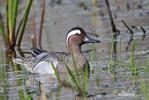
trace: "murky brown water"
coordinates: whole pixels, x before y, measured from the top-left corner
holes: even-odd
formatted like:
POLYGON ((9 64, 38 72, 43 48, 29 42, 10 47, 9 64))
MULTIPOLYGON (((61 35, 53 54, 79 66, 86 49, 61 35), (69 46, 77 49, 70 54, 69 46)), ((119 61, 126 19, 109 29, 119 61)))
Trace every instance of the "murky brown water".
MULTIPOLYGON (((148 84, 149 79, 143 69, 136 76, 136 84, 133 88, 132 74, 126 70, 128 70, 128 66, 121 67, 117 66, 111 69, 111 72, 105 70, 109 64, 109 59, 111 50, 112 40, 112 32, 108 13, 106 7, 105 0, 98 0, 96 8, 92 1, 93 0, 62 0, 61 5, 56 2, 52 2, 52 0, 46 0, 46 4, 45 19, 43 27, 43 32, 42 45, 45 50, 52 51, 67 51, 65 40, 65 36, 68 30, 75 26, 79 26, 83 27, 86 31, 95 33, 101 36, 97 39, 101 39, 101 43, 95 45, 96 50, 95 55, 95 60, 91 63, 92 69, 95 68, 95 72, 90 76, 88 84, 88 93, 94 95, 87 100, 135 100, 140 100, 144 99, 144 95, 141 89, 141 77, 143 76, 148 84)), ((129 27, 137 26, 133 28, 134 34, 134 40, 137 40, 136 49, 136 63, 134 63, 140 67, 145 66, 146 62, 146 58, 149 54, 149 17, 149 4, 148 0, 109 0, 115 24, 120 31, 120 34, 117 39, 116 49, 117 60, 120 56, 120 38, 122 42, 122 60, 127 63, 129 63, 129 59, 131 54, 132 42, 126 53, 126 48, 128 47, 128 43, 130 36, 128 29, 122 24, 121 20, 124 20, 129 27), (141 25, 146 31, 146 37, 142 41, 143 33, 140 28, 141 25)), ((72 90, 68 88, 61 88, 59 93, 57 87, 58 87, 57 83, 52 82, 56 80, 50 77, 46 76, 39 77, 38 75, 34 75, 27 72, 17 71, 21 67, 14 68, 10 65, 4 64, 6 71, 6 82, 0 80, 0 100, 21 100, 22 94, 26 97, 29 95, 32 95, 34 100, 40 99, 41 100, 57 100, 55 99, 64 100, 74 100, 74 94, 72 90)), ((31 12, 30 15, 22 45, 23 50, 28 50, 32 47, 31 40, 32 31, 31 12)), ((36 0, 34 1, 36 20, 36 30, 38 35, 39 30, 39 26, 41 13, 41 0, 36 0)), ((92 49, 92 44, 88 44, 83 46, 83 51, 92 49)), ((22 11, 26 1, 22 0, 20 8, 21 8, 20 12, 22 11)), ((3 42, 1 37, 0 40, 0 49, 4 48, 3 42)), ((86 57, 90 59, 91 52, 85 53, 86 57)), ((0 10, 4 7, 3 3, 1 3, 0 10)))

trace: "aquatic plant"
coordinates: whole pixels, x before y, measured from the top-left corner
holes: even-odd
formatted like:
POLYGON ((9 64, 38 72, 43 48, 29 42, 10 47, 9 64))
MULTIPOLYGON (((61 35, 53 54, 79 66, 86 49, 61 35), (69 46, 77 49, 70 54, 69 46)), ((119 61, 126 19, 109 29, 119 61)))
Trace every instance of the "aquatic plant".
POLYGON ((91 56, 90 58, 91 64, 94 60, 95 62, 95 49, 94 44, 90 44, 92 45, 91 56))
POLYGON ((112 43, 110 56, 110 65, 109 63, 108 69, 110 69, 113 65, 114 67, 113 57, 114 45, 114 39, 112 39, 112 43))
POLYGON ((45 7, 45 0, 41 0, 43 1, 42 4, 42 13, 40 25, 39 38, 39 46, 42 50, 41 40, 42 32, 43 23, 44 19, 45 7))
POLYGON ((1 80, 5 81, 5 73, 4 60, 4 51, 2 49, 1 56, 1 61, 0 72, 0 76, 1 80))
MULTIPOLYGON (((79 91, 80 94, 82 92, 81 89, 80 83, 77 81, 77 78, 75 78, 75 74, 73 74, 73 73, 67 65, 66 66, 68 73, 69 77, 71 77, 71 80, 70 80, 72 84, 72 86, 76 86, 78 91, 79 91)), ((78 78, 78 75, 77 76, 78 78)))
POLYGON ((22 100, 33 100, 33 96, 36 94, 37 94, 38 91, 33 91, 35 92, 29 93, 30 92, 26 89, 22 90, 19 90, 19 99, 22 100))
POLYGON ((24 90, 19 90, 19 94, 20 100, 32 100, 32 96, 26 95, 25 97, 25 93, 26 94, 24 90))
POLYGON ((145 99, 145 100, 149 100, 149 96, 147 91, 148 89, 146 85, 146 83, 144 79, 143 80, 143 76, 141 79, 141 88, 143 92, 145 99))
POLYGON ((85 65, 85 72, 82 72, 81 79, 83 80, 82 82, 79 78, 79 73, 76 65, 76 61, 75 61, 73 53, 72 54, 72 58, 73 62, 74 72, 70 70, 69 66, 66 65, 66 68, 68 72, 68 74, 71 79, 70 80, 72 84, 72 86, 76 86, 79 93, 79 95, 84 96, 86 95, 87 91, 88 76, 88 64, 85 65), (83 86, 82 84, 83 82, 83 86))
POLYGON ((134 62, 135 56, 134 58, 135 53, 134 55, 135 51, 136 41, 134 41, 132 48, 130 60, 129 64, 130 70, 133 66, 134 68, 134 62))
POLYGON ((52 67, 57 78, 60 83, 60 77, 57 71, 56 70, 56 69, 52 62, 51 63, 52 67))
POLYGON ((6 0, 6 20, 5 24, 6 22, 6 28, 5 25, 3 22, 2 16, 1 15, 0 22, 0 32, 4 41, 5 44, 8 49, 12 49, 13 50, 15 45, 18 45, 20 48, 21 43, 24 33, 28 17, 30 10, 33 0, 28 0, 28 3, 26 7, 22 17, 18 25, 18 28, 16 28, 18 21, 17 23, 18 12, 19 0, 14 0, 14 2, 11 0, 6 0))
MULTIPOLYGON (((81 79, 84 79, 82 80, 84 81, 80 80, 79 75, 79 74, 76 64, 73 54, 72 52, 72 58, 74 71, 71 70, 67 64, 65 64, 65 66, 67 70, 70 83, 73 90, 79 94, 77 95, 84 96, 85 96, 87 92, 87 88, 88 78, 88 64, 85 65, 85 70, 86 71, 82 72, 81 79)), ((61 81, 60 76, 58 72, 56 70, 55 65, 54 67, 53 63, 51 63, 52 67, 59 82, 60 83, 64 83, 62 82, 61 81)), ((62 81, 64 81, 63 79, 62 81)))
MULTIPOLYGON (((68 73, 68 74, 71 79, 70 80, 72 84, 73 89, 75 89, 75 86, 77 90, 73 90, 78 92, 78 95, 83 96, 85 96, 87 92, 87 88, 88 78, 88 67, 86 64, 85 68, 85 72, 86 73, 82 74, 81 79, 83 79, 83 86, 82 84, 81 86, 82 82, 81 84, 82 81, 79 80, 79 76, 77 74, 77 76, 72 72, 74 71, 71 71, 69 67, 66 65, 66 66, 68 73)), ((77 69, 74 70, 78 73, 77 69)))
POLYGON ((2 96, 1 94, 0 99, 1 100, 6 100, 7 98, 7 91, 8 93, 7 89, 8 85, 7 86, 7 81, 6 70, 4 64, 4 50, 2 49, 1 55, 1 59, 0 72, 1 88, 2 88, 1 91, 2 96))
POLYGON ((122 60, 122 42, 120 38, 120 59, 119 57, 120 64, 121 66, 122 60))
POLYGON ((97 0, 92 0, 93 4, 96 5, 97 5, 97 0))
POLYGON ((136 65, 135 67, 134 62, 135 56, 134 58, 135 54, 134 55, 135 51, 136 41, 134 41, 132 48, 130 60, 129 65, 130 68, 129 69, 130 72, 131 70, 132 74, 133 88, 135 86, 135 82, 136 70, 136 65))
POLYGON ((147 72, 149 76, 149 56, 147 59, 147 72))

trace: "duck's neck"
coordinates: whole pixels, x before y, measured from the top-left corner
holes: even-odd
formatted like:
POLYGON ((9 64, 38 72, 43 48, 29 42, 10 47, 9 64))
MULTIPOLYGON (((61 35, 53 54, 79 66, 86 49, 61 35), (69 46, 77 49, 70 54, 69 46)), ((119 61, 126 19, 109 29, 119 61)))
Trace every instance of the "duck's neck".
POLYGON ((69 52, 72 56, 72 52, 74 56, 78 56, 82 55, 81 48, 79 45, 69 45, 69 52))

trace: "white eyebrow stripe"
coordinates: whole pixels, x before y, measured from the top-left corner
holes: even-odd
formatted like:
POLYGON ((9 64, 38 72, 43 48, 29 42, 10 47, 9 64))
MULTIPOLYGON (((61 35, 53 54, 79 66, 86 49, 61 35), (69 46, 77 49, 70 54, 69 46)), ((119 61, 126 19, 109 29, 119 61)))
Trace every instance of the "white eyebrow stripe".
POLYGON ((69 37, 75 34, 81 34, 80 30, 75 30, 73 31, 72 31, 68 33, 66 41, 68 47, 68 41, 69 37))

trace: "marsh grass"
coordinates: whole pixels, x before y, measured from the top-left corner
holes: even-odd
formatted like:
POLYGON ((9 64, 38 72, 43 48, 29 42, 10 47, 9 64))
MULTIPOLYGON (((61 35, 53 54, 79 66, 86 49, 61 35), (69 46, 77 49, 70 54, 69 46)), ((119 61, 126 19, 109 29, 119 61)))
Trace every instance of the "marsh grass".
POLYGON ((136 41, 134 41, 132 48, 130 60, 129 65, 131 71, 132 66, 133 67, 135 67, 134 63, 135 55, 135 51, 136 41))
POLYGON ((108 67, 108 69, 112 68, 114 66, 113 57, 114 45, 114 39, 112 39, 112 43, 110 56, 110 63, 108 67))
POLYGON ((143 78, 142 76, 141 81, 141 88, 143 92, 145 99, 145 100, 149 100, 148 90, 147 92, 148 88, 149 89, 146 85, 146 83, 144 79, 143 78))
MULTIPOLYGON (((76 86, 78 92, 81 93, 82 91, 81 90, 81 86, 79 82, 78 83, 77 78, 74 77, 77 75, 73 74, 73 73, 68 66, 69 65, 65 65, 68 72, 69 77, 71 78, 70 81, 73 87, 76 86)), ((78 78, 78 75, 77 76, 78 78)))
POLYGON ((137 73, 136 70, 137 72, 137 67, 134 63, 135 59, 135 53, 136 41, 134 41, 132 47, 130 60, 129 64, 129 68, 130 66, 129 70, 132 74, 133 87, 135 87, 135 82, 136 84, 135 79, 137 73))
POLYGON ((79 95, 84 96, 86 95, 87 91, 88 76, 88 64, 85 65, 85 72, 82 72, 81 77, 82 80, 79 79, 79 73, 76 65, 76 61, 75 61, 73 53, 72 54, 72 58, 73 62, 74 72, 71 70, 70 70, 69 66, 66 65, 66 68, 68 72, 69 77, 71 77, 71 80, 70 80, 74 87, 75 86, 76 86, 79 93, 79 95), (83 87, 82 85, 83 82, 83 87))
MULTIPOLYGON (((87 64, 85 68, 85 72, 81 77, 82 80, 83 78, 83 87, 81 86, 82 82, 81 84, 82 81, 77 81, 77 78, 75 78, 75 73, 74 75, 73 71, 71 71, 69 67, 66 65, 66 66, 68 73, 69 77, 71 78, 70 81, 74 90, 75 91, 79 94, 78 95, 82 96, 86 96, 87 90, 88 76, 88 67, 87 64), (76 87, 76 88, 75 89, 75 87, 76 87), (78 90, 75 90, 76 89, 78 90)), ((79 78, 78 74, 76 77, 78 77, 79 78)), ((76 69, 76 71, 77 71, 77 70, 76 69)))
POLYGON ((59 96, 60 98, 60 89, 61 89, 60 85, 58 85, 57 90, 56 100, 60 100, 59 96))
POLYGON ((19 99, 22 100, 33 100, 33 96, 39 92, 37 91, 35 91, 31 93, 29 93, 29 92, 26 88, 23 90, 19 90, 19 99))
MULTIPOLYGON (((81 84, 80 86, 80 84, 79 75, 78 77, 78 72, 75 59, 74 58, 73 51, 72 53, 72 59, 73 63, 74 71, 75 72, 73 76, 76 77, 76 81, 80 89, 81 84)), ((66 64, 67 72, 69 68, 66 64)), ((72 74, 74 73, 70 70, 72 74)))
POLYGON ((21 90, 19 90, 19 96, 20 100, 32 100, 32 96, 28 96, 26 92, 27 91, 21 90))
POLYGON ((97 0, 92 0, 93 4, 96 5, 97 5, 97 0))
POLYGON ((2 49, 1 55, 1 59, 0 72, 1 88, 2 88, 1 91, 2 96, 1 94, 0 99, 1 100, 7 100, 7 87, 8 89, 7 81, 6 70, 4 64, 4 50, 2 49))
MULTIPOLYGON (((136 44, 137 40, 134 41, 132 47, 131 54, 130 58, 129 63, 126 63, 126 62, 122 60, 122 43, 120 38, 120 47, 119 60, 113 61, 113 54, 114 50, 113 52, 114 48, 114 40, 112 40, 111 52, 110 59, 110 63, 108 67, 108 71, 109 69, 112 73, 113 68, 117 68, 126 67, 128 66, 128 71, 127 72, 131 74, 132 82, 133 83, 132 86, 135 87, 136 83, 136 78, 137 74, 144 70, 145 68, 146 70, 146 66, 142 66, 144 65, 140 66, 136 61, 136 65, 135 62, 135 52, 136 44)), ((114 74, 111 75, 114 77, 114 74)))
POLYGON ((28 17, 30 10, 33 0, 28 0, 28 3, 26 7, 22 17, 19 23, 19 25, 15 25, 18 23, 17 20, 18 14, 19 4, 19 0, 13 0, 15 1, 10 0, 6 0, 6 13, 5 11, 6 15, 6 21, 4 24, 3 21, 4 21, 1 16, 0 21, 0 32, 4 41, 5 44, 8 49, 14 49, 14 47, 16 44, 20 47, 23 36, 25 29, 28 17), (6 22, 6 26, 5 28, 5 24, 6 22), (18 28, 15 27, 18 26, 18 28))
POLYGON ((94 44, 90 45, 92 46, 91 55, 90 59, 91 63, 94 61, 95 61, 95 49, 94 44))
POLYGON ((84 88, 83 86, 83 95, 84 97, 87 93, 87 89, 88 79, 88 65, 86 63, 85 70, 84 79, 83 84, 84 88))
POLYGON ((60 77, 57 71, 56 70, 56 69, 52 62, 51 63, 52 67, 56 76, 58 80, 59 81, 60 81, 60 77))
POLYGON ((147 71, 149 77, 149 55, 147 58, 147 71))
MULTIPOLYGON (((81 78, 78 76, 80 76, 76 65, 76 61, 75 61, 73 53, 72 54, 72 58, 74 71, 73 72, 67 64, 65 64, 65 68, 66 67, 68 73, 68 77, 72 88, 74 92, 75 92, 79 95, 81 96, 85 96, 87 92, 87 88, 88 78, 88 66, 86 63, 85 70, 82 74, 81 77, 82 80, 83 78, 83 81, 79 79, 81 78)), ((59 73, 57 72, 55 66, 54 67, 53 63, 51 63, 53 69, 58 80, 61 80, 60 77, 59 73)))
POLYGON ((122 41, 120 38, 119 46, 120 44, 119 55, 119 59, 115 58, 115 60, 113 60, 114 53, 113 55, 114 51, 114 44, 115 42, 114 41, 116 40, 112 39, 112 43, 110 57, 110 61, 108 62, 110 62, 108 67, 109 71, 110 69, 116 67, 114 68, 118 67, 122 67, 129 66, 126 62, 122 60, 122 41))
POLYGON ((0 73, 1 80, 5 83, 6 75, 4 74, 6 74, 5 70, 4 61, 4 50, 2 50, 1 55, 1 60, 0 73))
POLYGON ((120 60, 120 66, 122 62, 122 40, 120 38, 120 58, 119 62, 120 60))

